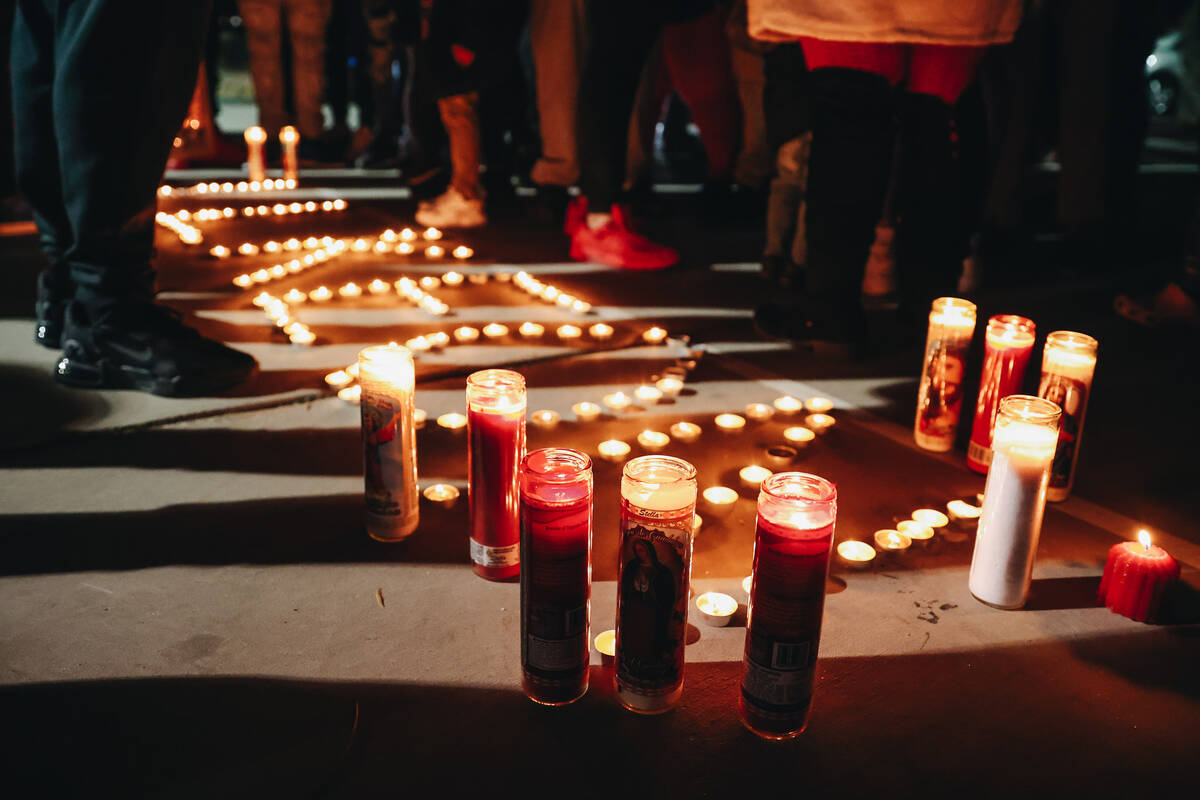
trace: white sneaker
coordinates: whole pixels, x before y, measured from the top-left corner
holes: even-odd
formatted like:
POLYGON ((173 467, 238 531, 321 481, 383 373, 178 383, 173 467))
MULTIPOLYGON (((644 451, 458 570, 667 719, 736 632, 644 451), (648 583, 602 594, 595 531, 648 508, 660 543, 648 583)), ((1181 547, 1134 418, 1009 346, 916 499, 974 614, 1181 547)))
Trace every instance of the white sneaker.
POLYGON ((419 205, 415 217, 417 223, 424 226, 442 228, 467 228, 483 226, 488 222, 484 212, 482 199, 467 199, 453 186, 441 195, 429 201, 422 201, 419 205))

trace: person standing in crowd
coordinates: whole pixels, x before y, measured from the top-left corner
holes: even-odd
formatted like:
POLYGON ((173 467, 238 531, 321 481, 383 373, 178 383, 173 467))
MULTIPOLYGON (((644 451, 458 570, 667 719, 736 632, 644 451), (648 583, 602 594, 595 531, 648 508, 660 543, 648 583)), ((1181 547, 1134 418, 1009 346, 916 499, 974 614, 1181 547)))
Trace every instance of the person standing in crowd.
POLYGON ((864 326, 860 294, 863 271, 886 194, 899 120, 901 172, 898 176, 896 253, 902 303, 917 309, 938 293, 953 290, 967 249, 967 234, 957 220, 961 212, 953 106, 970 80, 987 45, 1011 40, 1021 17, 1021 0, 977 0, 962 5, 933 0, 883 4, 870 0, 748 0, 749 31, 755 38, 775 42, 800 41, 808 68, 812 119, 812 141, 806 192, 806 265, 803 290, 794 302, 765 304, 756 310, 756 325, 767 334, 811 343, 813 347, 844 354, 862 339, 864 326))
POLYGON ((211 2, 165 3, 155 0, 80 0, 65 4, 49 0, 18 0, 14 26, 12 57, 15 150, 19 184, 33 209, 43 250, 50 264, 38 278, 35 339, 43 345, 64 350, 55 370, 58 381, 79 387, 133 388, 165 395, 203 394, 227 389, 248 377, 257 367, 252 357, 205 338, 181 322, 177 314, 154 303, 153 248, 157 187, 195 84, 211 2), (138 46, 129 44, 136 31, 138 46))
POLYGON ((245 23, 259 123, 268 133, 269 146, 274 150, 278 147, 275 135, 285 125, 294 124, 301 136, 301 150, 313 158, 319 154, 325 128, 322 106, 325 94, 325 77, 326 27, 332 14, 332 0, 238 0, 240 13, 245 23), (282 39, 285 31, 289 38, 291 58, 290 82, 292 115, 287 110, 289 104, 286 97, 282 39))
POLYGON ((537 101, 538 121, 542 148, 540 156, 531 169, 530 177, 547 206, 561 214, 566 205, 567 190, 578 181, 580 172, 576 131, 580 76, 584 67, 587 49, 586 0, 530 0, 529 36, 534 65, 534 84, 537 101))

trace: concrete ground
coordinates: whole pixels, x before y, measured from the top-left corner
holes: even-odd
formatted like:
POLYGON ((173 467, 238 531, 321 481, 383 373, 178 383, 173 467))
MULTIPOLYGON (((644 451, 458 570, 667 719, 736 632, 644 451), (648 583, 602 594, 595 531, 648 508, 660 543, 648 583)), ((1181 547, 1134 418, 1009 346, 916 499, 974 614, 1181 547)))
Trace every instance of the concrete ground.
MULTIPOLYGON (((670 715, 642 719, 619 708, 596 653, 587 697, 562 709, 536 707, 520 693, 518 585, 483 582, 468 567, 466 497, 449 509, 421 502, 422 526, 403 544, 374 543, 363 532, 358 410, 325 391, 322 374, 349 363, 362 345, 488 322, 578 323, 580 318, 498 282, 435 290, 454 310, 444 321, 380 297, 300 310, 320 339, 311 349, 288 345, 228 280, 246 267, 275 263, 267 256, 217 262, 162 235, 159 289, 200 328, 256 355, 263 371, 251 384, 218 398, 169 400, 133 393, 67 391, 50 378, 55 354, 31 343, 32 278, 39 264, 32 238, 1 240, 0 363, 6 389, 0 419, 0 703, 10 734, 6 773, 28 795, 351 797, 455 795, 508 788, 533 795, 726 795, 768 786, 791 793, 927 792, 993 795, 1037 788, 1105 795, 1192 783, 1199 732, 1200 508, 1195 487, 1195 340, 1133 329, 1110 313, 1113 280, 1021 273, 983 293, 980 313, 1027 313, 1041 331, 1078 328, 1101 340, 1100 361, 1074 498, 1048 509, 1029 605, 1001 612, 973 600, 965 584, 973 537, 953 530, 923 550, 855 572, 833 567, 810 727, 792 743, 764 743, 741 728, 736 709, 745 608, 727 629, 692 622, 684 700, 670 715), (1172 602, 1170 624, 1143 626, 1094 605, 1106 550, 1142 526, 1184 564, 1185 587, 1172 602)), ((530 408, 559 411, 557 427, 529 427, 529 447, 568 445, 596 454, 596 443, 691 419, 705 429, 698 441, 666 449, 697 464, 701 485, 737 485, 737 468, 758 461, 790 421, 779 416, 734 435, 718 434, 711 417, 783 395, 832 397, 838 424, 805 452, 797 466, 839 484, 838 539, 864 538, 919 509, 983 490, 984 479, 966 470, 961 450, 941 457, 916 450, 910 437, 921 342, 897 333, 883 312, 872 316, 873 355, 855 364, 832 364, 754 334, 750 309, 768 293, 755 274, 753 227, 697 223, 694 197, 666 196, 654 230, 684 251, 683 266, 663 273, 636 274, 568 263, 562 234, 526 223, 522 206, 500 211, 490 228, 457 237, 478 253, 467 272, 528 270, 595 305, 586 321, 604 319, 618 330, 604 351, 554 340, 453 347, 420 360, 417 403, 430 417, 463 408, 463 377, 480 366, 517 364, 530 385, 530 408), (681 358, 698 361, 679 400, 588 424, 575 421, 570 405, 637 386, 681 358), (668 345, 644 346, 637 337, 654 323, 672 332, 668 345)), ((342 215, 201 224, 207 246, 307 234, 370 235, 411 223, 412 203, 386 186, 340 175, 307 178, 301 197, 350 197, 342 215)), ((750 569, 755 493, 745 489, 729 517, 705 516, 695 547, 693 586, 745 598, 740 582, 750 569)), ((619 464, 597 461, 592 633, 612 627, 619 464)), ((273 291, 441 273, 446 267, 392 257, 352 256, 272 285, 273 291)), ((417 435, 421 481, 465 484, 465 437, 429 424, 417 435)))

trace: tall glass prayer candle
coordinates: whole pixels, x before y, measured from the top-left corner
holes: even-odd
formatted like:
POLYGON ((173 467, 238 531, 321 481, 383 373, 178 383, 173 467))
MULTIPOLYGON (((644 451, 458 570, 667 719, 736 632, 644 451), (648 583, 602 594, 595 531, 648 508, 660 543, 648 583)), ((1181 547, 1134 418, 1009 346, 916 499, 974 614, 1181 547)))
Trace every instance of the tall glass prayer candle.
POLYGON ((285 180, 298 180, 299 168, 298 153, 299 133, 294 126, 289 125, 282 128, 279 133, 279 139, 281 144, 283 175, 285 180))
POLYGON ((967 453, 967 464, 970 469, 986 474, 993 457, 992 448, 993 429, 1001 400, 1019 391, 1034 343, 1036 327, 1032 320, 1015 315, 996 315, 989 320, 985 343, 985 355, 971 436, 967 453))
POLYGON ((394 344, 367 347, 359 353, 358 366, 365 482, 366 529, 373 538, 384 541, 397 541, 411 534, 417 528, 419 511, 416 458, 414 385, 415 378, 412 354, 408 349, 394 344))
POLYGON ((588 689, 590 648, 589 641, 592 516, 592 474, 590 457, 581 452, 560 447, 533 451, 522 460, 520 477, 521 567, 521 654, 524 691, 531 700, 546 705, 564 705, 582 697, 588 689))
POLYGON ((265 130, 259 126, 253 126, 245 130, 244 137, 247 147, 247 157, 248 177, 251 182, 262 182, 265 178, 266 173, 264 147, 267 137, 265 130))
POLYGON ((682 693, 694 518, 697 494, 696 467, 679 458, 650 454, 626 462, 622 475, 616 628, 616 663, 614 683, 618 698, 625 707, 641 714, 664 713, 677 703, 682 693))
POLYGON ((915 442, 923 449, 939 452, 949 451, 952 447, 961 412, 963 383, 967 356, 976 323, 976 305, 968 301, 951 297, 943 297, 934 300, 931 308, 924 360, 919 388, 914 434, 915 442))
POLYGON ((1056 447, 1061 409, 1050 401, 1025 395, 1012 395, 1001 400, 994 435, 994 457, 988 475, 969 575, 969 589, 978 600, 999 608, 1020 608, 1026 601, 1043 517, 1049 471, 1056 447))
POLYGON ((788 472, 770 476, 762 484, 758 501, 758 514, 739 706, 743 722, 752 732, 769 739, 793 738, 805 729, 812 700, 813 684, 836 515, 836 489, 829 481, 811 474, 788 472))
POLYGON ((1066 331, 1057 331, 1049 334, 1045 343, 1038 396, 1056 403, 1063 410, 1058 443, 1050 474, 1047 499, 1055 502, 1065 500, 1071 491, 1097 357, 1098 341, 1092 337, 1081 333, 1066 331))
POLYGON ((477 371, 468 377, 466 389, 469 458, 470 552, 475 574, 491 580, 506 580, 517 577, 520 571, 519 476, 520 463, 525 454, 526 428, 526 391, 524 378, 517 372, 499 369, 477 371))

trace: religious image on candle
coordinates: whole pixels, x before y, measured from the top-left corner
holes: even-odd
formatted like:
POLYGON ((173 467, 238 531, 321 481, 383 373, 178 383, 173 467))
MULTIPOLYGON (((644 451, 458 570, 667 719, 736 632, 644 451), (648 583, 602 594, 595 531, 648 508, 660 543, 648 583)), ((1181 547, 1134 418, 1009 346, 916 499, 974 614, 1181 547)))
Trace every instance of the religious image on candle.
POLYGON ((962 386, 965 374, 967 356, 976 322, 976 306, 968 301, 951 297, 934 299, 930 315, 924 361, 919 385, 914 436, 917 444, 924 449, 942 452, 950 450, 953 444, 962 407, 962 386))
POLYGON ((393 344, 364 348, 359 355, 359 373, 361 424, 364 460, 366 523, 368 533, 374 538, 385 541, 396 541, 410 534, 417 527, 419 514, 416 454, 414 386, 415 378, 411 353, 405 348, 393 344))
POLYGON ((1000 403, 1006 397, 1020 391, 1023 378, 1034 345, 1036 326, 1032 320, 1016 315, 996 315, 989 320, 985 340, 985 354, 971 435, 967 451, 967 466, 974 471, 986 474, 992 459, 992 435, 1000 403))
POLYGON ((520 463, 525 454, 526 428, 526 392, 524 377, 512 370, 490 369, 473 373, 467 378, 468 486, 470 513, 470 552, 475 574, 491 580, 515 579, 520 573, 519 476, 520 463))
POLYGON ((1067 331, 1054 331, 1047 336, 1043 357, 1042 372, 1038 395, 1056 404, 1063 410, 1058 443, 1051 469, 1047 494, 1048 501, 1063 501, 1070 495, 1097 358, 1098 341, 1085 334, 1067 331))
POLYGON ((623 473, 619 548, 616 663, 614 682, 619 700, 629 709, 643 714, 662 713, 675 705, 682 693, 694 517, 697 492, 695 468, 685 460, 664 456, 644 456, 627 462, 623 473))

